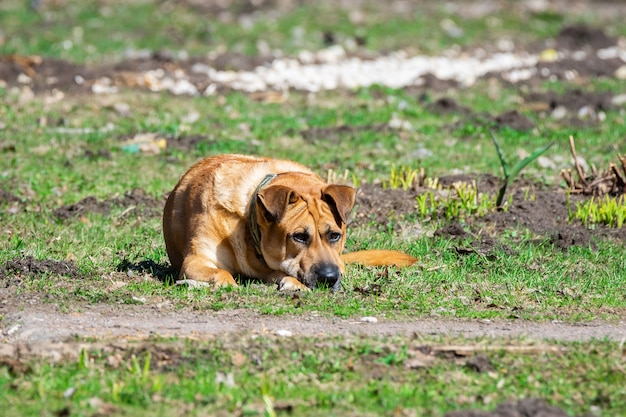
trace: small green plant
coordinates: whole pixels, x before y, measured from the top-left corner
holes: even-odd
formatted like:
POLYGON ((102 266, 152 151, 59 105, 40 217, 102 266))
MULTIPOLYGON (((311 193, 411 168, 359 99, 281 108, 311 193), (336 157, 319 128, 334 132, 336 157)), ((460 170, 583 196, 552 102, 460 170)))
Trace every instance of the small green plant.
POLYGON ((360 181, 357 176, 346 169, 343 174, 339 174, 339 173, 332 169, 328 169, 327 173, 326 182, 330 184, 351 184, 355 187, 359 187, 360 181))
POLYGON ((568 213, 570 222, 576 219, 582 220, 583 225, 590 227, 595 224, 604 224, 610 227, 618 228, 622 228, 626 222, 626 202, 623 194, 617 198, 606 195, 601 199, 592 198, 583 202, 576 203, 576 208, 572 210, 569 194, 568 195, 568 213))
POLYGON ((272 397, 270 394, 270 384, 267 379, 264 378, 261 387, 261 393, 263 402, 265 406, 265 416, 270 417, 276 417, 277 414, 274 407, 274 402, 272 397))
POLYGON ((450 189, 444 192, 440 189, 438 190, 430 190, 416 197, 418 215, 423 219, 431 217, 439 213, 448 220, 468 217, 474 215, 481 217, 485 215, 496 208, 495 198, 478 192, 476 181, 472 181, 472 183, 460 182, 454 183, 450 189), (438 195, 446 196, 442 198, 437 198, 438 195))
POLYGON ((398 167, 394 164, 391 169, 389 181, 383 181, 383 188, 396 189, 401 188, 406 191, 415 186, 416 184, 419 185, 423 182, 425 175, 423 168, 415 169, 405 166, 398 167))
POLYGON ((428 191, 422 194, 421 194, 416 197, 418 213, 420 218, 424 219, 430 217, 435 211, 436 206, 434 193, 432 191, 428 191))
POLYGON ((529 164, 550 148, 555 143, 552 142, 536 150, 528 156, 520 161, 510 170, 508 163, 504 157, 502 150, 492 131, 491 133, 491 137, 496 149, 502 168, 504 177, 503 178, 503 184, 499 190, 496 202, 496 207, 502 207, 506 191, 509 185, 518 174, 529 164))
POLYGON ((88 368, 89 364, 89 357, 87 351, 84 349, 82 349, 79 356, 78 361, 78 369, 80 370, 88 368))

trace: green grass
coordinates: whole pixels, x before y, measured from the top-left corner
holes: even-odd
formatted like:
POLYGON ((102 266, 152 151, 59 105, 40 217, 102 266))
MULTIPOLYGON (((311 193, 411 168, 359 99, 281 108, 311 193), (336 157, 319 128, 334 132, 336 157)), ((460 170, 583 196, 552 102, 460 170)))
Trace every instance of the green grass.
POLYGON ((626 378, 619 364, 622 359, 622 347, 615 342, 597 341, 581 343, 539 344, 522 340, 495 344, 486 339, 368 338, 281 338, 259 335, 198 342, 176 342, 158 341, 104 348, 88 346, 74 359, 62 364, 32 362, 20 369, 0 367, 0 404, 8 415, 52 415, 61 413, 80 416, 103 412, 115 415, 211 415, 215 413, 253 415, 390 415, 400 413, 435 416, 457 409, 471 408, 488 410, 510 398, 541 398, 562 408, 573 416, 602 409, 602 416, 620 416, 626 411, 626 378), (479 372, 467 364, 478 353, 491 366, 479 372), (453 345, 461 345, 469 353, 455 355, 453 345))
MULTIPOLYGON (((54 2, 43 1, 40 9, 31 8, 32 3, 18 0, 5 0, 0 7, 0 23, 4 31, 3 46, 8 53, 35 54, 64 57, 74 61, 100 62, 105 59, 118 58, 127 50, 183 50, 192 55, 203 55, 210 51, 231 51, 254 55, 269 49, 293 53, 302 50, 317 50, 324 46, 324 33, 331 33, 337 42, 344 43, 349 39, 361 39, 367 49, 379 51, 404 48, 431 53, 457 45, 492 44, 496 39, 493 34, 515 36, 519 42, 528 42, 537 37, 554 36, 562 24, 572 18, 553 14, 521 16, 513 9, 505 8, 490 15, 490 21, 487 25, 484 17, 469 18, 439 5, 426 3, 407 11, 377 7, 375 2, 367 7, 377 12, 365 13, 362 19, 351 14, 351 10, 327 1, 300 4, 292 8, 275 9, 269 8, 263 13, 242 13, 241 4, 225 8, 195 8, 183 2, 112 1, 103 3, 94 0, 84 1, 69 0, 54 2), (462 37, 451 36, 441 29, 441 21, 450 20, 463 30, 462 37), (259 41, 268 46, 259 48, 259 41)), ((618 19, 611 25, 616 32, 622 30, 618 19)))
POLYGON ((71 311, 83 309, 81 303, 135 303, 133 297, 146 297, 148 306, 167 299, 179 307, 215 310, 231 308, 244 308, 275 315, 298 314, 315 311, 325 315, 348 317, 369 315, 400 319, 421 316, 459 317, 480 319, 517 318, 536 320, 565 320, 618 319, 625 311, 623 295, 626 289, 621 273, 626 266, 620 254, 623 248, 610 243, 600 243, 598 248, 573 248, 567 252, 556 251, 551 243, 535 239, 529 235, 501 240, 493 248, 462 254, 457 248, 472 248, 473 239, 453 243, 447 239, 425 237, 405 242, 394 242, 394 238, 386 233, 357 230, 349 243, 349 249, 385 248, 394 247, 406 250, 419 259, 419 266, 402 270, 349 266, 343 282, 343 290, 337 293, 318 291, 302 294, 295 301, 291 296, 279 293, 274 287, 253 283, 245 283, 237 289, 194 289, 165 285, 153 276, 145 279, 142 273, 130 278, 123 272, 116 272, 125 261, 137 265, 149 259, 162 264, 167 263, 158 219, 138 224, 133 218, 104 225, 104 219, 90 215, 86 221, 71 224, 54 223, 10 240, 4 253, 6 260, 30 255, 38 259, 74 259, 85 276, 76 280, 45 276, 28 279, 19 289, 19 293, 55 293, 50 301, 71 311), (112 285, 113 280, 125 283, 122 287, 112 285))
MULTIPOLYGON (((99 277, 117 273, 116 268, 124 262, 138 263, 150 259, 161 264, 167 263, 158 216, 138 217, 117 207, 108 215, 87 213, 83 218, 61 221, 54 216, 55 208, 92 196, 104 201, 139 187, 161 202, 187 168, 206 155, 229 152, 252 153, 298 160, 324 175, 328 169, 349 173, 348 177, 359 182, 386 181, 394 166, 423 169, 430 178, 457 172, 484 172, 500 176, 499 159, 489 136, 494 129, 506 159, 515 165, 518 151, 528 152, 553 140, 555 144, 545 155, 556 161, 569 160, 568 136, 578 137, 578 153, 600 168, 614 160, 614 152, 606 152, 609 141, 619 151, 620 142, 606 139, 626 137, 626 125, 619 110, 606 111, 606 121, 573 129, 566 123, 524 109, 520 110, 540 127, 529 132, 495 128, 491 117, 516 108, 522 90, 501 84, 490 97, 484 94, 488 83, 483 80, 471 88, 454 91, 454 100, 475 112, 471 118, 460 114, 441 115, 430 111, 426 104, 435 101, 437 96, 415 97, 404 91, 375 87, 349 92, 323 92, 312 98, 293 91, 283 104, 264 104, 236 91, 213 97, 192 98, 125 90, 114 96, 69 96, 60 102, 24 101, 9 91, 0 96, 0 113, 5 124, 0 173, 4 188, 24 200, 17 213, 0 210, 4 239, 0 239, 0 263, 25 255, 40 259, 74 260, 84 275, 91 278, 93 291, 80 288, 84 284, 39 277, 19 291, 54 290, 69 306, 75 298, 92 302, 128 302, 136 291, 162 294, 178 303, 199 308, 245 307, 276 314, 315 310, 346 317, 364 311, 401 317, 430 314, 434 310, 456 317, 510 317, 512 313, 523 318, 568 320, 617 317, 624 312, 624 285, 618 277, 624 266, 615 243, 601 242, 598 250, 578 247, 567 252, 556 251, 546 238, 525 235, 525 231, 513 232, 516 237, 494 236, 496 244, 489 252, 458 256, 453 246, 465 244, 428 237, 436 223, 420 221, 417 213, 402 221, 420 232, 412 238, 396 239, 390 231, 367 228, 351 231, 350 250, 366 247, 399 248, 420 258, 419 267, 394 272, 398 278, 385 283, 382 294, 367 297, 354 291, 371 285, 385 271, 349 268, 342 294, 305 295, 303 304, 297 308, 270 288, 252 285, 224 294, 167 287, 155 280, 110 291, 99 277), (199 145, 186 149, 168 148, 158 156, 124 152, 122 143, 136 134, 147 132, 169 137, 201 137, 199 145), (393 116, 409 122, 413 130, 393 129, 387 126, 393 116), (116 102, 128 103, 131 114, 119 114, 111 104, 116 102), (433 154, 420 160, 414 156, 422 148, 433 154), (185 121, 190 112, 201 115, 195 123, 185 121), (274 303, 262 302, 269 296, 274 303)), ((152 2, 129 2, 107 11, 124 18, 94 19, 94 2, 81 8, 69 1, 67 18, 116 30, 116 23, 145 40, 144 30, 154 30, 132 19, 156 13, 152 2)), ((542 182, 560 182, 558 169, 543 168, 533 162, 523 173, 542 182)), ((2 15, 6 34, 23 29, 14 22, 27 22, 33 11, 20 9, 22 14, 2 15)), ((624 88, 624 80, 598 80, 586 85, 588 91, 618 91, 624 88)), ((67 30, 67 24, 55 26, 62 12, 50 5, 36 19, 49 19, 58 30, 67 30)), ((279 15, 278 20, 302 22, 310 11, 306 8, 279 15)), ((576 87, 563 82, 544 84, 542 91, 564 91, 576 87)), ((182 26, 200 24, 182 5, 175 13, 187 13, 182 26)), ((278 22, 278 34, 286 34, 292 27, 278 22)), ((401 18, 417 26, 428 18, 401 18)), ((23 3, 8 2, 2 7, 25 7, 23 3)), ((9 42, 27 41, 30 36, 19 36, 9 42)), ((51 31, 35 39, 40 40, 55 33, 51 31)), ((65 56, 50 48, 47 54, 65 56)), ((95 48, 106 56, 106 46, 95 48)), ((197 35, 189 34, 184 39, 197 39, 197 35)), ((242 37, 257 38, 253 32, 242 37)), ((334 19, 346 19, 342 12, 334 19)), ((532 24, 546 25, 539 19, 532 24)))
MULTIPOLYGON (((374 86, 350 92, 325 92, 312 96, 292 91, 284 103, 266 105, 236 91, 197 99, 126 90, 112 96, 71 95, 58 102, 46 102, 40 95, 28 101, 11 89, 0 86, 0 190, 19 196, 20 204, 0 203, 0 265, 24 257, 75 261, 80 278, 51 275, 30 276, 6 289, 11 299, 49 303, 66 312, 79 312, 90 304, 136 305, 143 297, 147 308, 164 301, 180 309, 217 310, 236 308, 269 315, 372 316, 403 320, 421 317, 579 321, 622 319, 626 311, 623 242, 604 240, 566 250, 557 249, 547 236, 536 236, 524 229, 495 233, 487 227, 458 240, 431 236, 444 219, 424 220, 411 215, 380 228, 370 224, 349 230, 348 250, 382 248, 403 250, 418 258, 418 265, 407 269, 348 267, 341 292, 316 291, 295 296, 255 283, 215 291, 166 285, 141 266, 152 260, 162 269, 167 263, 159 215, 140 215, 115 206, 109 214, 88 213, 75 219, 57 220, 53 210, 91 196, 107 201, 138 187, 160 202, 190 165, 207 155, 229 152, 252 153, 298 160, 325 176, 329 169, 361 182, 388 181, 392 167, 423 168, 430 178, 461 172, 500 175, 500 164, 489 135, 494 130, 506 159, 514 166, 520 155, 552 141, 556 144, 544 155, 558 164, 556 170, 533 163, 524 169, 524 177, 550 184, 560 183, 559 170, 570 159, 569 136, 575 136, 578 154, 601 169, 615 161, 615 152, 626 153, 624 109, 608 110, 604 122, 576 125, 538 113, 519 104, 527 90, 488 81, 454 91, 418 94, 374 86), (138 133, 154 133, 170 138, 202 137, 196 146, 181 149, 171 146, 158 155, 125 152, 122 143, 138 133), (493 116, 517 109, 539 127, 527 132, 495 128, 493 116), (447 96, 473 111, 473 115, 437 114, 426 105, 447 96), (411 124, 409 131, 387 127, 393 116, 411 124), (113 104, 128 103, 131 114, 116 113, 113 104), (195 123, 185 121, 194 111, 201 115, 195 123), (433 156, 416 157, 426 148, 433 156)), ((156 340, 146 348, 132 347, 118 351, 94 346, 76 360, 54 364, 42 359, 25 361, 26 368, 0 361, 0 406, 6 415, 250 415, 409 415, 440 416, 449 410, 475 408, 489 410, 508 398, 540 397, 576 416, 588 412, 615 417, 626 414, 622 344, 606 341, 554 344, 524 356, 505 348, 532 344, 526 340, 320 337, 286 339, 227 335, 220 339, 190 342, 156 340), (413 370, 407 367, 422 345, 432 348, 447 344, 501 348, 487 353, 495 370, 478 374, 466 367, 463 355, 435 355, 431 365, 413 370)), ((127 49, 172 50, 200 56, 220 50, 255 55, 264 44, 288 54, 323 48, 323 32, 332 32, 339 43, 365 36, 365 49, 437 54, 448 48, 489 46, 504 35, 524 44, 554 36, 563 24, 579 21, 599 24, 611 34, 626 35, 623 18, 550 12, 518 14, 513 6, 481 17, 465 17, 448 6, 426 3, 407 13, 376 9, 376 3, 367 3, 362 19, 326 1, 239 18, 237 2, 224 14, 197 11, 181 2, 111 1, 44 1, 41 10, 30 10, 28 1, 6 0, 0 3, 0 53, 38 54, 93 65, 120 60, 127 49), (443 19, 453 20, 464 32, 458 39, 440 30, 443 19)), ((625 91, 625 80, 599 79, 575 85, 565 82, 544 82, 537 91, 625 91)))

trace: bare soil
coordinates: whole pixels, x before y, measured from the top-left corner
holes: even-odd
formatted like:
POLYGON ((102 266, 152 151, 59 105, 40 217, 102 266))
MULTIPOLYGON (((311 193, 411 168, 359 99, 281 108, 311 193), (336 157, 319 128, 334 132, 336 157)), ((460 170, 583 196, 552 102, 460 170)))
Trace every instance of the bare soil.
POLYGON ((326 318, 313 315, 293 316, 270 316, 243 309, 212 311, 177 310, 167 305, 111 305, 105 304, 83 305, 80 311, 67 314, 59 312, 56 306, 31 299, 21 305, 19 310, 2 308, 5 318, 2 329, 4 342, 19 343, 43 343, 68 341, 80 338, 142 340, 157 336, 168 337, 210 338, 231 333, 238 334, 260 334, 273 335, 280 330, 288 330, 295 336, 426 336, 439 335, 473 337, 526 337, 533 340, 575 341, 606 338, 618 341, 626 335, 626 322, 607 323, 602 321, 581 323, 548 322, 542 323, 517 320, 504 321, 476 320, 461 320, 433 318, 424 318, 402 321, 380 319, 374 323, 359 319, 326 318))

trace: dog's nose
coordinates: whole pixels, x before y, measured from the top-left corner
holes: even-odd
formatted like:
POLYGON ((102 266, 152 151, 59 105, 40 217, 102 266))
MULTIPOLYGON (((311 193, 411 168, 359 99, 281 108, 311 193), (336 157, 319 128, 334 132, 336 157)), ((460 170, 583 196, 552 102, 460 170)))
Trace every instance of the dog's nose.
POLYGON ((322 264, 317 268, 316 273, 318 284, 325 284, 330 288, 334 288, 337 283, 340 279, 341 273, 338 266, 333 264, 322 264))

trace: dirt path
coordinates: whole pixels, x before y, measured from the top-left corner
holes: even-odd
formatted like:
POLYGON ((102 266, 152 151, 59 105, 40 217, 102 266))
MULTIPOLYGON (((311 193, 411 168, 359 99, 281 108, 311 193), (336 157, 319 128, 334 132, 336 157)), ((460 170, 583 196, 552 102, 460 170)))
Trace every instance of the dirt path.
POLYGON ((79 313, 59 313, 51 306, 40 305, 32 309, 26 308, 20 311, 8 312, 2 322, 0 341, 11 343, 59 342, 69 340, 77 336, 102 339, 143 339, 150 336, 206 338, 233 333, 291 334, 295 336, 350 335, 385 336, 400 335, 444 335, 472 337, 527 337, 531 339, 546 339, 566 341, 609 338, 618 341, 626 339, 626 320, 613 323, 598 321, 575 324, 556 322, 461 320, 430 318, 400 321, 378 318, 375 323, 356 319, 326 318, 309 315, 280 317, 263 315, 246 310, 198 311, 165 311, 143 306, 121 306, 101 305, 89 306, 79 313))

